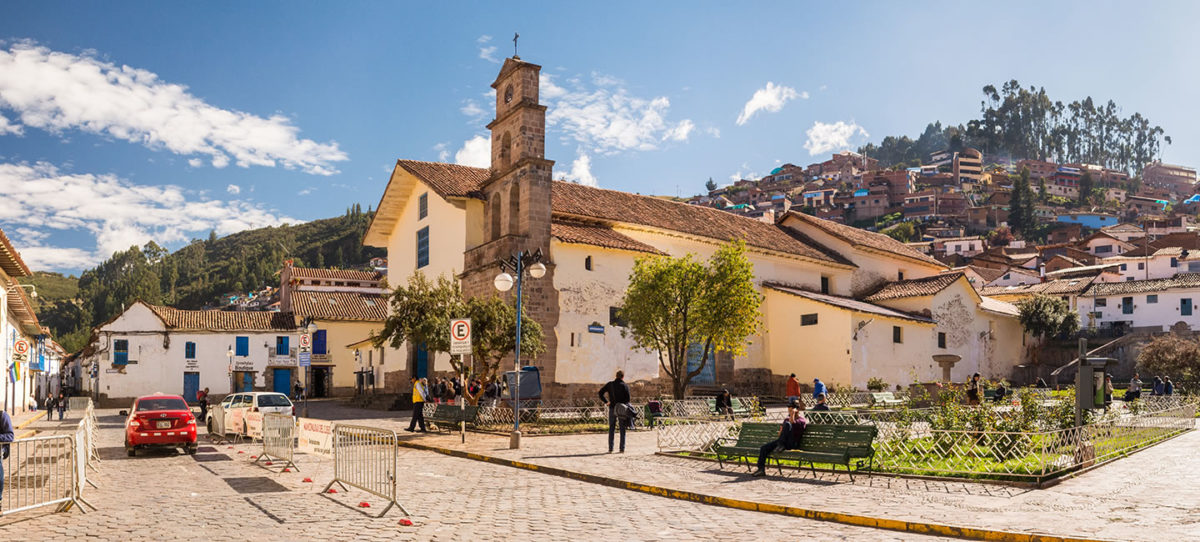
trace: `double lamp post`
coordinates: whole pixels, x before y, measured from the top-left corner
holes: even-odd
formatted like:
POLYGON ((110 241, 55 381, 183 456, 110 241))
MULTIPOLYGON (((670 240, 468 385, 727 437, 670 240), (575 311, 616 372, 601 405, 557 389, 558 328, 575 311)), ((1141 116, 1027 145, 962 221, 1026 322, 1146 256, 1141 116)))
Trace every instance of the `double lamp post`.
POLYGON ((499 262, 501 273, 494 278, 494 285, 497 290, 504 292, 511 290, 515 283, 516 289, 516 315, 515 358, 514 362, 515 372, 515 381, 511 395, 513 400, 514 420, 514 429, 510 437, 510 449, 519 449, 521 436, 519 423, 520 399, 520 382, 521 366, 520 362, 521 346, 522 292, 523 278, 526 272, 534 279, 542 278, 547 270, 541 248, 531 253, 527 251, 520 251, 506 259, 499 262))

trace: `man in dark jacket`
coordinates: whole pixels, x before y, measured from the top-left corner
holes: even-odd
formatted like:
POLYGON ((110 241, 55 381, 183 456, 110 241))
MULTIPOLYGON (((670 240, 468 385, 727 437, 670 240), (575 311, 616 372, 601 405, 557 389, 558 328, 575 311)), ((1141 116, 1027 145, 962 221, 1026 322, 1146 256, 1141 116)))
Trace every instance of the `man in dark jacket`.
POLYGON ((614 434, 616 427, 620 425, 620 453, 624 453, 626 438, 626 421, 621 419, 619 425, 617 413, 618 405, 628 405, 631 399, 629 388, 623 380, 623 371, 617 371, 614 380, 606 384, 599 392, 599 399, 608 406, 609 427, 608 432, 608 441, 609 453, 613 453, 614 443, 614 434))
POLYGON ((0 499, 2 499, 4 484, 3 459, 7 459, 9 455, 9 444, 15 440, 15 430, 11 419, 5 410, 0 410, 0 443, 5 443, 0 445, 0 499))
POLYGON ((757 461, 757 470, 751 476, 766 476, 765 468, 767 457, 777 449, 787 450, 799 446, 803 432, 807 424, 805 417, 797 410, 789 410, 789 416, 783 421, 778 438, 762 446, 757 461))

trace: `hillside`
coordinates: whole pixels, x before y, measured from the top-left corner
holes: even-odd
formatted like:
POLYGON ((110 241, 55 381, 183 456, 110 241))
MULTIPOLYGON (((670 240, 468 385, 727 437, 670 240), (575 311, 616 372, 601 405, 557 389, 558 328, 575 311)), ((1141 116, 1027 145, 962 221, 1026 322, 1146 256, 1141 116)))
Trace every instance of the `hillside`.
POLYGON ((54 273, 39 272, 26 282, 38 285, 38 315, 43 324, 49 326, 56 340, 70 352, 84 347, 92 327, 111 318, 136 299, 188 309, 198 309, 217 306, 221 295, 227 293, 243 293, 269 286, 278 286, 278 272, 285 260, 292 259, 297 266, 352 268, 365 267, 371 258, 386 256, 385 250, 362 246, 361 241, 372 214, 356 206, 340 217, 298 224, 247 230, 219 238, 213 233, 205 240, 196 240, 172 253, 153 242, 117 253, 95 268, 84 271, 78 279, 54 273))

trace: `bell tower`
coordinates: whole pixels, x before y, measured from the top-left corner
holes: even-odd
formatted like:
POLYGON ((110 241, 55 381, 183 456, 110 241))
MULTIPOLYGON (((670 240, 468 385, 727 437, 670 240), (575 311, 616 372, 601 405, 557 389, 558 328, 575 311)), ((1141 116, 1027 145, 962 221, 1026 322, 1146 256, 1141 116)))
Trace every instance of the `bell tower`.
MULTIPOLYGON (((480 189, 483 200, 483 242, 465 253, 464 269, 461 281, 464 295, 489 297, 497 293, 492 281, 500 271, 498 262, 520 252, 531 253, 539 249, 547 260, 551 260, 550 247, 552 170, 554 162, 545 158, 545 118, 547 107, 539 103, 539 76, 541 67, 514 56, 505 60, 493 84, 496 100, 495 119, 486 126, 491 131, 491 160, 488 180, 480 189)), ((532 360, 522 359, 522 363, 539 366, 544 383, 553 382, 557 344, 555 330, 558 320, 558 295, 553 285, 555 267, 552 261, 547 261, 547 274, 539 279, 525 278, 523 289, 523 306, 525 313, 541 324, 546 352, 532 360)))

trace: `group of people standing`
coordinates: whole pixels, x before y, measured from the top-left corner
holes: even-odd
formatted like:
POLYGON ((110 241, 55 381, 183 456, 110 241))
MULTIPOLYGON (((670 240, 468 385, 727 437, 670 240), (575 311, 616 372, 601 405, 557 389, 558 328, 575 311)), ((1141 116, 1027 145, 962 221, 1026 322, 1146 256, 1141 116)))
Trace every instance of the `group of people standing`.
POLYGON ((412 432, 416 431, 427 432, 423 409, 426 402, 438 404, 464 401, 464 390, 471 399, 480 398, 480 406, 495 406, 503 395, 505 387, 502 379, 498 377, 486 383, 477 378, 471 380, 464 389, 463 380, 459 377, 447 378, 435 377, 432 384, 425 378, 414 377, 412 379, 412 401, 413 409, 409 427, 405 430, 412 432))

